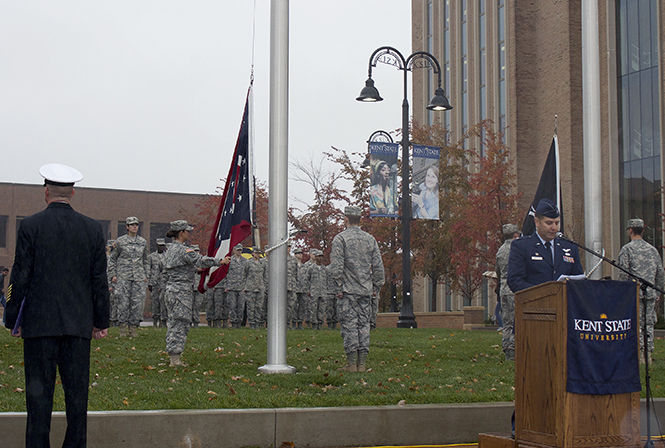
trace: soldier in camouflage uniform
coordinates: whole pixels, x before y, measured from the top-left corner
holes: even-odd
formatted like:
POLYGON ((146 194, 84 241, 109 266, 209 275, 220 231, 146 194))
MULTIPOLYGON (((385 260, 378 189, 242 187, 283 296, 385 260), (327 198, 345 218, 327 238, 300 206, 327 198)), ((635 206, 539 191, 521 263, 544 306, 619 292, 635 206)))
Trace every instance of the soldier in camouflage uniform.
POLYGON ((502 320, 503 324, 502 329, 502 346, 506 360, 514 361, 514 294, 510 289, 507 283, 508 271, 508 263, 511 244, 514 239, 518 238, 520 233, 518 227, 514 224, 505 224, 502 228, 504 242, 497 252, 496 257, 496 272, 500 286, 500 297, 502 320))
POLYGON ((117 326, 117 301, 115 295, 115 289, 111 281, 112 277, 108 268, 110 260, 110 256, 113 249, 115 245, 115 240, 107 240, 106 248, 107 262, 107 279, 109 287, 110 305, 110 326, 117 326))
POLYGON ((213 315, 213 327, 218 328, 226 328, 229 315, 228 303, 226 300, 226 295, 225 291, 226 279, 223 279, 213 287, 211 296, 213 304, 211 304, 211 308, 214 310, 213 315))
POLYGON ((226 278, 225 293, 229 311, 229 316, 232 328, 240 328, 242 324, 245 304, 243 291, 245 290, 245 284, 247 265, 247 260, 242 255, 242 245, 238 244, 234 247, 226 278))
MULTIPOLYGON (((205 268, 198 268, 198 267, 194 269, 192 289, 193 300, 192 313, 192 327, 198 327, 200 323, 200 309, 204 299, 204 295, 199 292, 198 288, 200 280, 200 274, 205 268)), ((197 254, 200 254, 200 248, 198 244, 195 244, 190 247, 193 248, 197 254)))
POLYGON ((149 258, 150 262, 150 274, 148 284, 148 288, 150 292, 151 304, 151 310, 153 321, 153 326, 158 327, 162 323, 161 310, 166 307, 163 303, 162 263, 163 255, 166 249, 165 239, 161 238, 156 238, 157 247, 157 251, 151 253, 149 258))
POLYGON ((337 287, 341 326, 347 360, 344 370, 348 372, 365 371, 366 358, 369 351, 370 334, 371 300, 373 295, 377 295, 385 280, 384 268, 377 242, 374 237, 360 229, 361 209, 354 206, 347 206, 344 211, 347 228, 333 238, 330 268, 337 287))
POLYGON ((247 261, 245 285, 244 295, 247 306, 247 319, 251 328, 256 329, 260 326, 263 312, 264 278, 265 264, 261 263, 259 250, 256 248, 252 248, 252 258, 247 261))
POLYGON ((335 329, 338 321, 337 314, 337 296, 335 292, 335 282, 333 278, 330 265, 326 266, 323 266, 326 276, 325 301, 326 317, 326 322, 329 329, 335 329))
POLYGON ((325 295, 327 278, 325 269, 321 264, 323 252, 317 249, 310 250, 312 264, 308 272, 308 278, 307 283, 310 285, 308 306, 309 312, 309 321, 312 328, 320 330, 325 316, 325 295))
MULTIPOLYGON (((310 298, 309 271, 315 265, 311 255, 310 258, 305 262, 299 264, 298 269, 297 297, 296 312, 297 329, 301 329, 310 325, 309 318, 310 318, 309 309, 310 298)), ((301 259, 304 257, 304 250, 301 259)))
POLYGON ((290 254, 291 243, 289 243, 287 250, 288 254, 287 263, 287 324, 290 329, 294 329, 297 328, 297 306, 298 300, 297 296, 298 284, 298 271, 302 254, 302 250, 297 248, 294 252, 294 256, 290 254))
POLYGON ((121 335, 126 335, 126 329, 131 337, 136 336, 139 325, 142 319, 147 284, 150 273, 149 248, 146 240, 138 235, 139 221, 137 217, 126 217, 126 224, 128 233, 118 238, 109 258, 109 273, 115 291, 117 302, 117 322, 121 329, 121 335))
POLYGON ((216 320, 215 314, 213 294, 214 292, 214 288, 210 289, 206 289, 206 291, 204 294, 205 307, 206 319, 208 327, 212 328, 215 326, 216 320))
MULTIPOLYGON (((655 247, 645 241, 642 237, 644 223, 642 219, 629 219, 627 225, 627 231, 631 241, 622 247, 618 256, 618 262, 620 266, 641 277, 661 289, 665 288, 665 277, 661 258, 655 247)), ((647 289, 645 298, 640 289, 640 323, 639 327, 640 359, 644 363, 644 356, 643 352, 644 344, 642 332, 644 323, 644 303, 646 303, 646 330, 648 338, 647 344, 650 361, 654 346, 654 328, 657 318, 655 308, 656 300, 660 298, 660 293, 652 289, 647 289)), ((632 280, 625 272, 619 272, 619 280, 632 280)))
POLYGON ((191 324, 193 303, 192 286, 192 271, 196 268, 208 268, 230 262, 228 258, 221 260, 200 255, 192 248, 185 245, 190 237, 192 228, 185 220, 178 220, 170 223, 170 227, 167 237, 173 238, 173 242, 168 248, 164 257, 164 268, 166 280, 165 297, 168 309, 168 318, 166 340, 166 350, 170 358, 170 366, 184 366, 180 356, 184 349, 188 332, 191 324))

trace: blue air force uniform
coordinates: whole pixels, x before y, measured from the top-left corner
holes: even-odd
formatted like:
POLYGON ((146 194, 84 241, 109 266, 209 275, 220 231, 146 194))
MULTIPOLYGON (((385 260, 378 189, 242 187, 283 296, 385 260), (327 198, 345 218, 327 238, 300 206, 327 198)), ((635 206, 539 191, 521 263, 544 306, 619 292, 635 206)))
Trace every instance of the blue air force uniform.
MULTIPOLYGON (((508 285, 513 292, 515 292, 550 281, 555 281, 562 275, 576 275, 584 273, 580 260, 577 246, 562 239, 556 238, 549 242, 544 241, 536 232, 532 235, 523 237, 512 242, 508 264, 508 285)), ((559 218, 559 210, 553 201, 545 198, 540 200, 535 211, 536 215, 551 218, 559 218)))
POLYGON ((560 275, 575 275, 584 273, 580 262, 578 248, 569 242, 556 238, 552 241, 554 248, 554 257, 553 261, 539 236, 535 233, 532 235, 520 238, 512 242, 509 258, 507 282, 511 290, 515 292, 543 283, 557 280, 560 275))

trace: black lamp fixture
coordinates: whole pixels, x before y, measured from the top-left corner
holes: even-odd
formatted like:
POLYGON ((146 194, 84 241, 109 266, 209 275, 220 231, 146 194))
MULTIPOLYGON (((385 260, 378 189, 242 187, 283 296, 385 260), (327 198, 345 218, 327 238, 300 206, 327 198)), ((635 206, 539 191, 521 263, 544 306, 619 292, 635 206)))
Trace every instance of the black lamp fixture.
POLYGON ((430 103, 430 104, 426 106, 426 109, 434 111, 443 111, 450 110, 453 108, 450 104, 445 94, 444 90, 440 86, 435 90, 435 94, 430 103))
POLYGON ((374 81, 370 77, 366 80, 365 87, 361 91, 360 95, 356 99, 357 101, 368 102, 376 102, 384 100, 380 96, 378 90, 374 85, 374 81))

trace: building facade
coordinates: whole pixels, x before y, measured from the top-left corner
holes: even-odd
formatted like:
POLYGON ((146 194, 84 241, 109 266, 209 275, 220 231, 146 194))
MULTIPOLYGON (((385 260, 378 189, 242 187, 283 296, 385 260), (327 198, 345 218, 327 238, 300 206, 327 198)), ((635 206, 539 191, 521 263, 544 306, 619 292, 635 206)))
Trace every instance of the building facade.
MULTIPOLYGON (((535 192, 554 131, 559 140, 562 198, 566 219, 564 232, 584 244, 584 189, 582 67, 582 23, 581 0, 532 1, 528 0, 412 0, 412 43, 414 51, 425 50, 436 56, 442 66, 444 89, 455 109, 442 114, 428 112, 425 107, 434 90, 435 80, 431 70, 413 70, 413 120, 422 123, 441 123, 449 128, 453 139, 459 138, 468 127, 485 119, 492 119, 497 130, 503 131, 517 179, 517 190, 522 193, 520 208, 526 213, 535 192)), ((602 243, 608 257, 615 258, 622 244, 626 243, 625 221, 633 216, 643 218, 646 224, 645 239, 661 250, 663 242, 662 210, 663 134, 664 125, 663 90, 665 3, 657 0, 590 0, 598 3, 602 172, 602 243)), ((435 305, 437 310, 459 309, 460 303, 444 285, 429 285, 425 282, 424 288, 440 287, 438 304, 427 303, 424 297, 414 309, 429 311, 435 305)), ((488 304, 489 285, 478 300, 488 304)), ((603 275, 611 275, 613 271, 605 265, 603 275)), ((476 148, 482 155, 482 143, 475 141, 476 148)))
MULTIPOLYGON (((71 203, 74 209, 97 220, 103 227, 107 239, 114 239, 126 233, 125 220, 127 216, 137 216, 140 221, 140 234, 150 242, 151 251, 156 250, 156 238, 165 237, 170 221, 196 216, 198 204, 205 199, 206 195, 159 192, 76 187, 71 203)), ((43 185, 0 183, 0 265, 12 267, 17 231, 22 219, 45 208, 43 185)))

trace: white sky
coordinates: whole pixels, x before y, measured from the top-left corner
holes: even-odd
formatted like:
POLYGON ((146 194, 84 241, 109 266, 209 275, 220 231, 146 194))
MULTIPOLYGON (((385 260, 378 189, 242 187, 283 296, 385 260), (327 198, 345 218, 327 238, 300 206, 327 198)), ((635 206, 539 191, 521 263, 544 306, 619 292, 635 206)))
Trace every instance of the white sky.
MULTIPOLYGON (((78 0, 0 0, 0 182, 42 183, 37 170, 43 163, 60 162, 76 167, 85 175, 80 186, 199 193, 212 193, 226 175, 239 128, 251 68, 253 0, 124 0, 102 1, 78 0)), ((372 73, 384 101, 375 105, 355 102, 366 78, 369 55, 380 45, 393 45, 407 56, 411 51, 410 0, 291 0, 290 5, 290 78, 289 161, 318 162, 331 145, 354 151, 365 151, 367 137, 377 129, 394 130, 401 125, 401 72, 382 64, 372 73)), ((256 0, 255 85, 256 178, 268 182, 270 1, 256 0)), ((301 199, 297 184, 289 183, 289 197, 301 199)))

